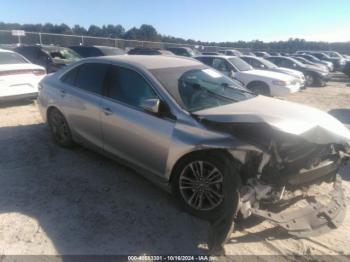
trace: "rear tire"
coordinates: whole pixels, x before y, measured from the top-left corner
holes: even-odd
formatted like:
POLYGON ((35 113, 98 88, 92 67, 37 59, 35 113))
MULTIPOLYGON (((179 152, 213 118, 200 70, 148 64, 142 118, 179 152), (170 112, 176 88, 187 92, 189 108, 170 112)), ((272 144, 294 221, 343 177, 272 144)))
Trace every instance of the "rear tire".
POLYGON ((268 85, 264 84, 266 83, 260 82, 256 82, 248 85, 247 88, 255 94, 258 95, 271 96, 270 90, 268 86, 268 85))
POLYGON ((66 120, 62 113, 58 110, 58 109, 54 108, 48 112, 48 122, 52 136, 55 142, 63 147, 64 147, 68 148, 73 146, 74 145, 74 141, 73 141, 70 129, 66 120))

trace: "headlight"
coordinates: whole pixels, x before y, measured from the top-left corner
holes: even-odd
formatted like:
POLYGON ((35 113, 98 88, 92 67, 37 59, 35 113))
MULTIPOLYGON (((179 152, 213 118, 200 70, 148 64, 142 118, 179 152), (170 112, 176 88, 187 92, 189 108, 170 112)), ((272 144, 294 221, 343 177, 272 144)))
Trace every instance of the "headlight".
POLYGON ((273 84, 279 86, 287 86, 289 83, 290 82, 278 80, 273 80, 275 81, 272 81, 273 84))

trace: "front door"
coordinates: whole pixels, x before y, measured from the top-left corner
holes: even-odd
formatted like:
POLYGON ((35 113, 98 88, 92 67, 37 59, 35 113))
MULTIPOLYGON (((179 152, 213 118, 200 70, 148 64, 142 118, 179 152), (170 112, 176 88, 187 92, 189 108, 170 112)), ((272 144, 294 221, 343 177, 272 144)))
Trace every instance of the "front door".
POLYGON ((102 101, 102 129, 104 140, 104 150, 137 166, 160 176, 164 176, 168 153, 171 143, 171 138, 175 122, 169 118, 148 112, 144 111, 140 106, 143 100, 159 97, 146 79, 140 74, 132 69, 116 66, 111 66, 107 77, 106 86, 106 96, 102 101))

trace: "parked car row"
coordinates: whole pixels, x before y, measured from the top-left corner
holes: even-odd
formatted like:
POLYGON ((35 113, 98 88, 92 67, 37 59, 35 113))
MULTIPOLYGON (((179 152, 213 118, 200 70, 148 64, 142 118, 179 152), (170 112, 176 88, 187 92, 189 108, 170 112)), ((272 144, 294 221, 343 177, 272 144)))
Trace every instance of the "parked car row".
POLYGON ((195 58, 204 63, 212 67, 229 77, 239 81, 241 83, 248 89, 254 93, 269 96, 282 96, 299 91, 304 85, 304 80, 300 73, 300 80, 292 75, 279 72, 267 71, 253 68, 252 66, 237 56, 227 56, 221 55, 217 56, 213 55, 202 55, 195 58))
POLYGON ((330 77, 329 71, 338 70, 342 69, 346 74, 350 75, 350 66, 345 63, 350 60, 335 52, 325 51, 321 52, 299 51, 294 54, 240 51, 232 49, 222 50, 218 52, 200 52, 189 47, 170 47, 166 49, 139 48, 133 48, 127 52, 120 48, 103 46, 78 46, 62 47, 50 45, 24 45, 22 46, 14 46, 13 50, 24 57, 32 63, 44 67, 47 73, 52 73, 71 63, 78 61, 82 58, 119 55, 151 55, 182 56, 196 59, 210 66, 223 73, 227 76, 235 80, 255 93, 270 96, 281 96, 296 92, 309 86, 325 86, 330 77))
POLYGON ((244 52, 236 50, 225 50, 219 52, 222 54, 233 54, 239 56, 244 55, 242 54, 248 55, 245 53, 250 53, 250 55, 265 58, 272 56, 295 56, 302 57, 308 60, 308 62, 313 62, 313 63, 326 65, 330 71, 343 71, 346 64, 350 62, 350 59, 348 55, 344 55, 334 51, 298 51, 294 54, 290 54, 286 53, 258 51, 250 52, 244 52))

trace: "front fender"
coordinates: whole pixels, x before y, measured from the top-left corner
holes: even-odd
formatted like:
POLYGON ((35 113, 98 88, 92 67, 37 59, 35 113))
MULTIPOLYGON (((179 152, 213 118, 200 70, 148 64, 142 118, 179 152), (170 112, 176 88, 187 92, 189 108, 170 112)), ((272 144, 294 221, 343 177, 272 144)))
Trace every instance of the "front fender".
POLYGON ((173 139, 172 144, 169 150, 165 173, 165 178, 169 180, 173 169, 178 161, 183 157, 192 153, 207 150, 225 150, 240 162, 244 158, 245 152, 251 151, 262 152, 261 149, 240 140, 229 134, 217 132, 211 130, 178 124, 175 127, 173 134, 173 139))

